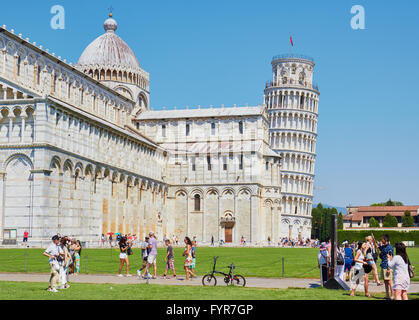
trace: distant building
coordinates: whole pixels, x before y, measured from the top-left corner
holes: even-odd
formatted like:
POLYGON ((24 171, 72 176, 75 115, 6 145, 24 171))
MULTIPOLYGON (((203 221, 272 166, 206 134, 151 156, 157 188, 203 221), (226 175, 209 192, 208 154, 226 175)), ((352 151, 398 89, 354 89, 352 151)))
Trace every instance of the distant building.
POLYGON ((404 215, 405 211, 410 211, 411 215, 414 219, 415 227, 419 226, 418 216, 419 212, 419 206, 352 206, 347 208, 347 215, 344 216, 344 229, 357 228, 368 228, 370 218, 373 217, 378 221, 381 228, 385 217, 388 213, 389 214, 396 217, 398 221, 398 227, 402 227, 402 218, 404 215))

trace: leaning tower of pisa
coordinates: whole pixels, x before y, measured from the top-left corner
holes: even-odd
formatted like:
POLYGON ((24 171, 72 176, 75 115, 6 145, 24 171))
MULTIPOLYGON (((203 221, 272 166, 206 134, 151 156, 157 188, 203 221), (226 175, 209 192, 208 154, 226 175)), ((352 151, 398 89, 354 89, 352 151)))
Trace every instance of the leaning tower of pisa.
POLYGON ((264 95, 264 101, 268 111, 270 143, 272 149, 281 155, 282 200, 281 215, 281 237, 288 237, 293 239, 310 238, 311 232, 311 214, 313 194, 314 171, 316 152, 317 127, 319 92, 318 87, 313 82, 314 60, 308 57, 294 54, 275 56, 272 61, 273 79, 266 84, 264 95))

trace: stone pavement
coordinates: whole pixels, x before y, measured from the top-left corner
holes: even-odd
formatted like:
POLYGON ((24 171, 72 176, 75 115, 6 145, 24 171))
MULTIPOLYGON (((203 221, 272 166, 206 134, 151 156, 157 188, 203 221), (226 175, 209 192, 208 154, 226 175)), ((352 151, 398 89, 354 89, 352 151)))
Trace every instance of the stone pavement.
MULTIPOLYGON (((277 288, 281 289, 294 288, 315 288, 320 286, 320 279, 315 279, 287 278, 283 279, 269 278, 253 278, 246 278, 246 287, 263 288, 277 288)), ((136 276, 126 277, 117 277, 116 275, 102 274, 81 274, 77 276, 71 274, 69 281, 71 283, 85 283, 108 284, 144 284, 147 280, 140 279, 136 276)), ((0 281, 40 282, 48 282, 49 278, 49 274, 41 273, 0 273, 0 281)), ((160 276, 155 279, 150 279, 148 284, 167 285, 183 285, 202 286, 201 275, 187 282, 184 275, 180 275, 177 279, 164 279, 160 276)), ((385 292, 384 285, 378 286, 374 283, 370 283, 369 292, 385 292)), ((410 287, 409 292, 419 292, 419 282, 413 282, 410 287)), ((217 277, 217 286, 221 286, 225 285, 222 277, 217 277)), ((357 291, 363 291, 363 285, 359 285, 357 291)))

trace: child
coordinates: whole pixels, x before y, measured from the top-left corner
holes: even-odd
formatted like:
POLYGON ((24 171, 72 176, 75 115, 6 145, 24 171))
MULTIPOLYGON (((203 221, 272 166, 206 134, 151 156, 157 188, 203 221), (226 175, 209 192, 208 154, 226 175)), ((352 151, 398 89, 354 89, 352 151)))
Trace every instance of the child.
POLYGON ((173 248, 170 243, 170 239, 166 239, 165 243, 167 247, 167 253, 165 258, 164 259, 165 263, 166 261, 166 269, 164 275, 163 273, 163 278, 166 279, 166 276, 169 270, 173 270, 173 278, 176 278, 176 274, 174 265, 174 261, 173 248))
POLYGON ((194 276, 194 270, 196 266, 196 258, 195 251, 196 245, 196 241, 192 241, 192 249, 191 247, 193 263, 189 266, 191 278, 191 280, 194 276))

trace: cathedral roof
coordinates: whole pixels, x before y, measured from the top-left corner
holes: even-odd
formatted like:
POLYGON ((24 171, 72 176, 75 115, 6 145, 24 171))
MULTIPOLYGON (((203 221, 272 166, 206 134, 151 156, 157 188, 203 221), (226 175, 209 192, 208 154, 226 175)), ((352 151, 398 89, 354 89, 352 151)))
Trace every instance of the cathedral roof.
POLYGON ((104 28, 106 32, 89 44, 80 57, 77 64, 79 68, 86 69, 86 67, 90 67, 94 69, 98 67, 102 67, 105 69, 139 71, 140 69, 140 65, 133 51, 115 32, 118 26, 117 22, 110 16, 104 23, 104 28))
POLYGON ((247 116, 262 115, 264 108, 260 106, 256 107, 239 107, 217 108, 188 109, 161 110, 155 111, 146 111, 140 114, 137 118, 139 120, 167 119, 192 118, 215 117, 247 116))

